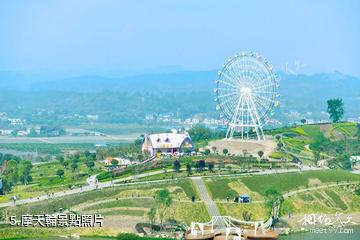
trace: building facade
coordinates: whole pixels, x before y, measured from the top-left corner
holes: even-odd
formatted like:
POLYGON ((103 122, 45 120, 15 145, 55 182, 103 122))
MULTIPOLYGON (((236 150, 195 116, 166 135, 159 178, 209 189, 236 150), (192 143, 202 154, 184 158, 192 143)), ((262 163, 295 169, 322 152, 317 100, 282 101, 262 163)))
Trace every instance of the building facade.
POLYGON ((156 154, 171 154, 182 153, 188 150, 193 151, 194 146, 190 137, 188 133, 159 133, 157 134, 146 134, 144 137, 144 141, 142 146, 142 150, 144 153, 148 153, 152 156, 156 154))

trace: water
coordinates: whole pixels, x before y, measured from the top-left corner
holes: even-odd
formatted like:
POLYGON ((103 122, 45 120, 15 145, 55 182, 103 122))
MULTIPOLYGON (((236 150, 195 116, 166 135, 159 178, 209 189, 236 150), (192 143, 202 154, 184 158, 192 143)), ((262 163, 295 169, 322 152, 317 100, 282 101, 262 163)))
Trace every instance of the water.
POLYGON ((315 240, 313 239, 320 240, 359 240, 360 238, 360 226, 355 226, 357 227, 344 227, 347 229, 353 229, 353 233, 302 233, 298 233, 286 236, 282 236, 278 239, 281 240, 315 240))

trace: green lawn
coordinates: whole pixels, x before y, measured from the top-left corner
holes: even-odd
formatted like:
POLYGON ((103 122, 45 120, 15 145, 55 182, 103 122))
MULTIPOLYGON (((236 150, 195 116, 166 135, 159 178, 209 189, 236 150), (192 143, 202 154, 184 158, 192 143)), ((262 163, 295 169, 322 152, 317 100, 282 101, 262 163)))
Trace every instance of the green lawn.
MULTIPOLYGON (((35 150, 39 153, 56 155, 61 153, 64 151, 72 150, 83 151, 91 149, 94 149, 94 144, 90 143, 41 143, 25 142, 19 143, 16 142, 12 143, 0 143, 0 149, 7 149, 24 152, 35 152, 35 150)), ((14 138, 14 141, 16 141, 16 138, 14 138)))
POLYGON ((329 187, 331 188, 313 190, 304 192, 297 194, 285 199, 283 204, 281 210, 283 214, 287 214, 288 212, 304 214, 305 213, 322 213, 320 214, 329 213, 338 213, 340 212, 345 214, 350 213, 355 213, 360 211, 360 199, 358 195, 354 194, 346 188, 340 187, 329 187))
POLYGON ((330 190, 325 190, 326 193, 332 200, 336 205, 337 206, 343 210, 346 210, 347 208, 347 206, 338 194, 337 195, 334 191, 330 190))
POLYGON ((233 178, 212 178, 205 181, 210 192, 213 198, 218 199, 224 199, 230 194, 235 192, 229 187, 228 183, 239 181, 245 184, 250 190, 258 193, 264 195, 266 190, 273 186, 283 192, 294 190, 300 187, 306 187, 309 183, 309 179, 318 179, 322 183, 334 182, 341 181, 360 181, 360 176, 355 174, 350 173, 342 170, 321 170, 317 171, 312 171, 293 173, 283 173, 279 174, 263 175, 245 176, 233 178))
POLYGON ((52 162, 43 164, 35 165, 33 167, 30 174, 34 180, 30 184, 26 185, 17 185, 13 188, 11 192, 4 196, 0 196, 0 202, 4 202, 9 201, 9 197, 15 194, 20 199, 39 196, 48 193, 66 190, 71 186, 80 186, 86 184, 86 180, 89 175, 95 174, 101 171, 102 166, 99 162, 95 161, 95 166, 92 171, 86 166, 84 162, 79 162, 78 165, 79 167, 74 171, 70 167, 66 168, 62 166, 59 162, 52 162), (62 178, 56 175, 56 171, 60 169, 64 170, 65 174, 62 178))
MULTIPOLYGON (((93 202, 97 201, 104 200, 111 198, 115 199, 116 196, 125 191, 135 189, 140 191, 144 190, 148 190, 166 188, 172 189, 175 187, 180 187, 184 191, 189 201, 191 198, 191 196, 196 196, 197 200, 199 198, 195 189, 191 181, 187 179, 174 182, 155 184, 146 184, 123 186, 118 186, 113 188, 109 188, 101 190, 96 190, 79 194, 66 196, 59 198, 54 199, 25 205, 21 205, 11 208, 7 208, 9 214, 11 214, 19 216, 25 214, 48 214, 59 210, 59 208, 66 209, 70 209, 75 206, 87 202, 93 202)), ((5 214, 4 209, 0 209, 0 220, 3 220, 5 214)), ((173 193, 176 198, 176 189, 173 193)))
POLYGON ((227 196, 232 197, 230 196, 234 196, 237 194, 234 190, 230 188, 228 184, 237 180, 234 178, 219 178, 215 177, 213 178, 205 178, 205 183, 208 190, 208 191, 213 199, 226 199, 227 196))
POLYGON ((245 177, 240 180, 250 189, 263 195, 264 195, 265 191, 271 187, 274 187, 284 192, 286 191, 293 190, 300 187, 304 187, 309 184, 309 178, 319 179, 322 183, 342 181, 360 181, 360 176, 355 174, 350 173, 342 170, 322 170, 318 171, 310 171, 299 173, 287 173, 267 175, 260 175, 249 177, 245 177))
POLYGON ((147 211, 142 210, 130 209, 112 209, 108 210, 102 210, 97 213, 99 213, 105 216, 120 215, 137 216, 144 216, 146 212, 147 211))
POLYGON ((357 127, 356 123, 350 122, 348 123, 334 123, 332 126, 332 130, 330 131, 335 131, 339 132, 345 136, 348 137, 352 137, 356 135, 357 131, 357 127))
POLYGON ((149 208, 153 206, 154 202, 154 200, 152 199, 123 199, 116 201, 116 200, 108 202, 96 204, 89 207, 84 208, 83 210, 94 210, 107 208, 122 207, 144 207, 149 208))

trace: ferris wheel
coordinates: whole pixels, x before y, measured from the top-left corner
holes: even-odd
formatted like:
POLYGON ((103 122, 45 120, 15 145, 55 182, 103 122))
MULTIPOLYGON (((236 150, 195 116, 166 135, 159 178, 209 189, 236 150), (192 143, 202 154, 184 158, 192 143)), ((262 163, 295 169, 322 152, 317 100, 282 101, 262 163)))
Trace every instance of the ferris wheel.
POLYGON ((220 116, 225 118, 228 126, 226 138, 233 138, 235 132, 239 133, 241 139, 248 139, 256 135, 257 140, 264 140, 263 125, 269 123, 269 116, 274 114, 274 108, 278 106, 280 102, 276 99, 280 96, 277 91, 279 84, 278 78, 274 71, 273 66, 264 58, 258 54, 250 52, 244 52, 229 59, 223 67, 218 73, 218 78, 216 81, 215 95, 216 109, 220 112, 220 116))

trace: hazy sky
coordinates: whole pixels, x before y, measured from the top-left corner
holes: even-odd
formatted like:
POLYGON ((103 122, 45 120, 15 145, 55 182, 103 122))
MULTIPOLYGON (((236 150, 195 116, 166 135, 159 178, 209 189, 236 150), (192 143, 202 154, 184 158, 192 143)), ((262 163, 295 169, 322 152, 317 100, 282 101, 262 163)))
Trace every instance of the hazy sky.
POLYGON ((85 72, 124 71, 142 71, 146 69, 165 69, 169 68, 191 70, 218 69, 228 57, 244 50, 252 50, 260 53, 269 59, 277 69, 282 69, 287 61, 291 70, 295 70, 294 62, 298 60, 304 67, 297 70, 301 72, 319 72, 340 71, 344 73, 360 76, 360 1, 341 0, 335 1, 324 0, 294 1, 212 1, 158 0, 136 1, 84 0, 40 1, 26 0, 20 1, 11 0, 0 2, 0 70, 25 71, 85 72))

